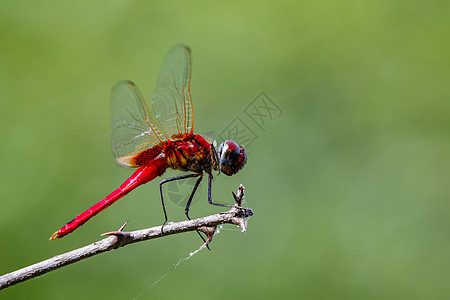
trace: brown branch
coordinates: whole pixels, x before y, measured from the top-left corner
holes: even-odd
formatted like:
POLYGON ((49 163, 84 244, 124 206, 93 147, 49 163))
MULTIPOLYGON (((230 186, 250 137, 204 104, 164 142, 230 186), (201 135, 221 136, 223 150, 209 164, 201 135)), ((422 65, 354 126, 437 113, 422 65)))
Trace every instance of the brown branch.
POLYGON ((163 227, 159 226, 130 232, 126 232, 122 231, 126 223, 117 231, 106 233, 109 237, 86 246, 69 252, 58 255, 46 260, 4 275, 0 277, 0 290, 16 284, 41 275, 98 254, 131 244, 138 242, 180 233, 197 230, 206 233, 208 237, 206 241, 200 248, 206 247, 211 241, 217 225, 228 223, 238 225, 242 227, 242 232, 246 231, 246 223, 244 218, 249 217, 254 214, 252 210, 240 206, 244 196, 244 187, 240 184, 237 195, 233 193, 236 204, 229 211, 192 220, 168 224, 163 227))

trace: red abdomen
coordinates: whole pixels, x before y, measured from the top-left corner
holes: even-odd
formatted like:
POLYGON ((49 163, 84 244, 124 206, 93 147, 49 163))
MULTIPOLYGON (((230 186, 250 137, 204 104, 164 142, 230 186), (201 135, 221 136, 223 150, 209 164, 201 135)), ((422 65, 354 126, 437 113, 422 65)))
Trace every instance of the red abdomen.
POLYGON ((81 214, 61 228, 51 236, 50 240, 62 237, 72 232, 85 223, 91 218, 108 207, 127 194, 139 186, 146 183, 163 174, 167 167, 167 165, 163 157, 158 159, 155 159, 148 164, 140 167, 134 172, 132 176, 125 181, 122 185, 105 198, 81 214))

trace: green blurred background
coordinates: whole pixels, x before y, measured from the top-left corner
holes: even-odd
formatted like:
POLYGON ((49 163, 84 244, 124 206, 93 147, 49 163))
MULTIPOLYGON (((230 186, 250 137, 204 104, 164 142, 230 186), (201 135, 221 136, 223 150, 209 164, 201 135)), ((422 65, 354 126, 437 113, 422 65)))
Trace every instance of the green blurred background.
MULTIPOLYGON (((212 251, 202 251, 176 268, 172 266, 202 244, 195 232, 141 243, 92 258, 0 292, 0 298, 9 299, 120 299, 205 299, 270 299, 276 297, 304 299, 445 299, 449 294, 450 245, 449 241, 450 97, 450 6, 448 1, 330 1, 255 2, 147 1, 3 1, 0 10, 0 166, 0 237, 0 273, 6 273, 97 240, 100 233, 117 229, 127 219, 129 231, 161 224, 163 219, 156 181, 141 187, 63 240, 47 241, 52 232, 112 191, 132 173, 116 165, 110 150, 109 95, 112 85, 120 79, 132 79, 150 99, 159 67, 168 49, 181 41, 192 47, 194 58, 192 85, 197 133, 220 132, 263 90, 284 112, 267 123, 263 130, 253 127, 258 137, 249 149, 247 167, 235 177, 219 176, 215 182, 214 197, 219 202, 233 201, 230 194, 241 183, 246 186, 247 205, 255 210, 246 235, 227 225, 213 241, 212 251)), ((192 206, 191 216, 198 217, 222 211, 207 204, 204 185, 201 199, 192 206)), ((168 204, 171 221, 184 220, 183 208, 168 204)))

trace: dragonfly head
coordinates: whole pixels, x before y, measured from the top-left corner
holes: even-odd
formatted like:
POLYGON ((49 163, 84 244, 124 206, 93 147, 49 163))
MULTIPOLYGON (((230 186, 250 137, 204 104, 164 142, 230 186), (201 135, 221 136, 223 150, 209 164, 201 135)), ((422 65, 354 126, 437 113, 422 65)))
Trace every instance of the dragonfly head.
POLYGON ((223 173, 229 176, 236 174, 240 170, 242 169, 246 162, 247 156, 246 158, 245 148, 241 147, 236 143, 230 140, 227 140, 220 145, 218 150, 218 154, 220 161, 220 168, 223 173))

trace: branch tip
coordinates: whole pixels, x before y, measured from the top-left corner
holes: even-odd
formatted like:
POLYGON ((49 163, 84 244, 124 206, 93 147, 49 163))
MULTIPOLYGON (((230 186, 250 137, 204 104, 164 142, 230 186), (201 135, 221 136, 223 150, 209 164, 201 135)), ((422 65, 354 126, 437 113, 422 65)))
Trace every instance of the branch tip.
POLYGON ((232 191, 233 196, 235 200, 235 205, 239 207, 241 207, 242 201, 244 200, 245 196, 244 189, 245 189, 243 185, 241 183, 238 188, 237 194, 234 193, 234 191, 232 191))
POLYGON ((123 230, 128 223, 130 221, 127 220, 119 229, 118 231, 123 231, 123 230))

